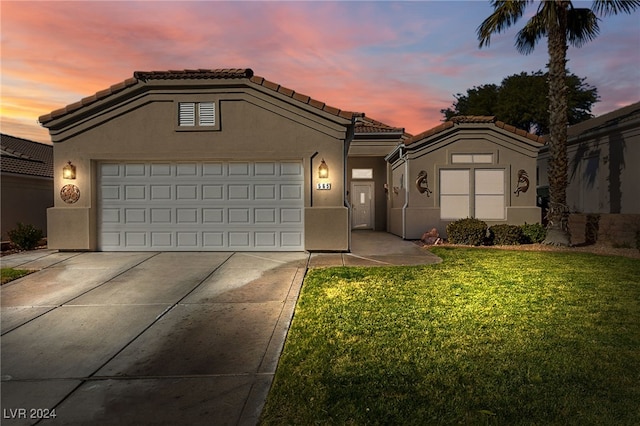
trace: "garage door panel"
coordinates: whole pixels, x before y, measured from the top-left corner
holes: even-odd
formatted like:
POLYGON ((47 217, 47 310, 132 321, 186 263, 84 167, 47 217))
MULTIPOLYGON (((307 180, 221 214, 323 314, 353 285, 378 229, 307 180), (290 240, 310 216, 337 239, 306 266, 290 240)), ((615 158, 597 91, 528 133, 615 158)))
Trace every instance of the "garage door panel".
POLYGON ((99 190, 100 217, 99 248, 105 250, 303 250, 303 202, 303 170, 301 162, 213 162, 139 163, 102 163, 99 168, 101 174, 99 190))

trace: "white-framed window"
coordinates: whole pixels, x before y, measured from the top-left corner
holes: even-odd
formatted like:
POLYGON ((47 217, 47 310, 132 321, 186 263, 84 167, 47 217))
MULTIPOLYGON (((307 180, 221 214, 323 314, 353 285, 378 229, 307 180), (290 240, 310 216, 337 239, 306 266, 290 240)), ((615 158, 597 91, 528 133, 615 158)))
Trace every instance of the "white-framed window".
POLYGON ((505 188, 504 179, 505 173, 504 169, 478 169, 441 169, 439 174, 441 219, 454 220, 470 217, 485 220, 505 220, 505 188))
POLYGON ((352 179, 373 179, 373 169, 370 168, 366 169, 359 169, 353 168, 352 171, 352 179))
POLYGON ((471 216, 470 207, 470 169, 440 169, 440 197, 441 219, 459 219, 471 216))
POLYGON ((179 102, 178 107, 178 127, 193 127, 197 126, 202 127, 216 127, 216 107, 215 102, 179 102))
POLYGON ((493 154, 489 153, 482 154, 462 153, 451 154, 451 163, 454 164, 466 163, 477 164, 493 164, 493 154))

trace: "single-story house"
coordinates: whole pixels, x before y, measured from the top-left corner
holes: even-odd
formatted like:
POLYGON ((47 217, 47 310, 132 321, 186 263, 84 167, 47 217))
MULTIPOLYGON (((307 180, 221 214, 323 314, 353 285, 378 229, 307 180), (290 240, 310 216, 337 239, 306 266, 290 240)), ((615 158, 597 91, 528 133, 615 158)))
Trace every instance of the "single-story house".
POLYGON ((435 227, 441 237, 446 237, 446 225, 461 218, 473 217, 485 221, 489 226, 504 223, 509 224, 540 223, 540 208, 536 206, 536 193, 533 187, 536 177, 536 161, 539 149, 543 146, 543 138, 508 125, 491 116, 460 116, 412 137, 396 147, 386 158, 389 165, 389 231, 406 239, 418 239, 427 231, 435 227))
MULTIPOLYGON (((640 192, 637 188, 640 181, 640 169, 636 166, 640 158, 640 101, 611 112, 569 127, 567 146, 569 164, 567 194, 567 204, 570 211, 570 227, 572 238, 572 243, 577 244, 587 241, 608 239, 613 243, 635 245, 635 231, 640 230, 640 192), (588 221, 591 225, 595 225, 599 229, 585 230, 588 221), (600 231, 600 239, 596 234, 600 231)), ((539 180, 537 188, 538 194, 543 203, 548 196, 549 187, 547 170, 549 159, 548 146, 543 146, 540 151, 537 163, 539 180)))
POLYGON ((3 242, 8 240, 7 232, 15 228, 18 222, 35 226, 47 234, 47 208, 54 205, 53 180, 53 145, 40 143, 4 134, 0 134, 1 154, 0 168, 1 196, 1 237, 3 242))
POLYGON ((338 109, 255 75, 251 69, 198 70, 135 72, 134 76, 80 101, 39 118, 40 123, 49 130, 54 146, 54 177, 55 205, 48 210, 49 248, 68 250, 232 250, 349 251, 350 237, 349 204, 347 198, 346 159, 354 133, 356 120, 361 114, 338 109))
POLYGON ((472 215, 492 223, 532 223, 541 221, 535 191, 529 191, 529 179, 535 179, 535 162, 541 139, 488 117, 460 117, 415 136, 359 113, 343 111, 255 75, 251 69, 196 70, 137 72, 132 77, 73 104, 40 117, 40 123, 49 130, 54 147, 54 206, 48 210, 49 248, 67 250, 232 250, 349 251, 352 228, 388 231, 408 239, 420 238, 424 232, 435 226, 444 237, 447 222, 472 215))

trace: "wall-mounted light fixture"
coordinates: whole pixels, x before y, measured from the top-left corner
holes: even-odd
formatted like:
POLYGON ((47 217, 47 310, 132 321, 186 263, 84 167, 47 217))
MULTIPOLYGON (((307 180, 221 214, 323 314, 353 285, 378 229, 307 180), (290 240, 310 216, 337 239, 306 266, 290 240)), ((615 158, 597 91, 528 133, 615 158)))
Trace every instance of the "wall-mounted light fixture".
POLYGON ((324 158, 323 160, 322 158, 321 163, 318 169, 318 174, 319 178, 325 179, 329 177, 329 170, 327 164, 326 165, 324 158))
POLYGON ((63 167, 63 178, 66 179, 76 179, 76 168, 72 163, 70 160, 67 165, 63 167))

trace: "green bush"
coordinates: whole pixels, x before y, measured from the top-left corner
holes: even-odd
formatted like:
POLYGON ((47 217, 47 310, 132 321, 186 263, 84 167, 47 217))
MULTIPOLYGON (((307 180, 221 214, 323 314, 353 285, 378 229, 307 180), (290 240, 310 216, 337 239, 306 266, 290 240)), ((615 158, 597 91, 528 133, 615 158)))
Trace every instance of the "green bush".
POLYGON ((37 247, 38 243, 43 237, 43 231, 29 224, 18 223, 16 228, 8 231, 8 235, 11 242, 14 246, 20 250, 32 250, 37 247))
POLYGON ((546 229, 544 225, 538 223, 534 224, 529 224, 525 223, 525 224, 521 226, 523 233, 523 239, 522 243, 527 244, 539 243, 543 242, 546 237, 546 229))
POLYGON ((487 234, 487 224, 483 221, 473 218, 468 218, 464 219, 460 219, 454 222, 449 223, 446 228, 448 240, 450 243, 457 244, 471 245, 475 246, 483 244, 484 241, 487 234))
POLYGON ((496 245, 517 245, 521 243, 524 237, 523 231, 521 227, 516 225, 501 224, 497 225, 494 225, 489 228, 489 237, 491 242, 496 245))

